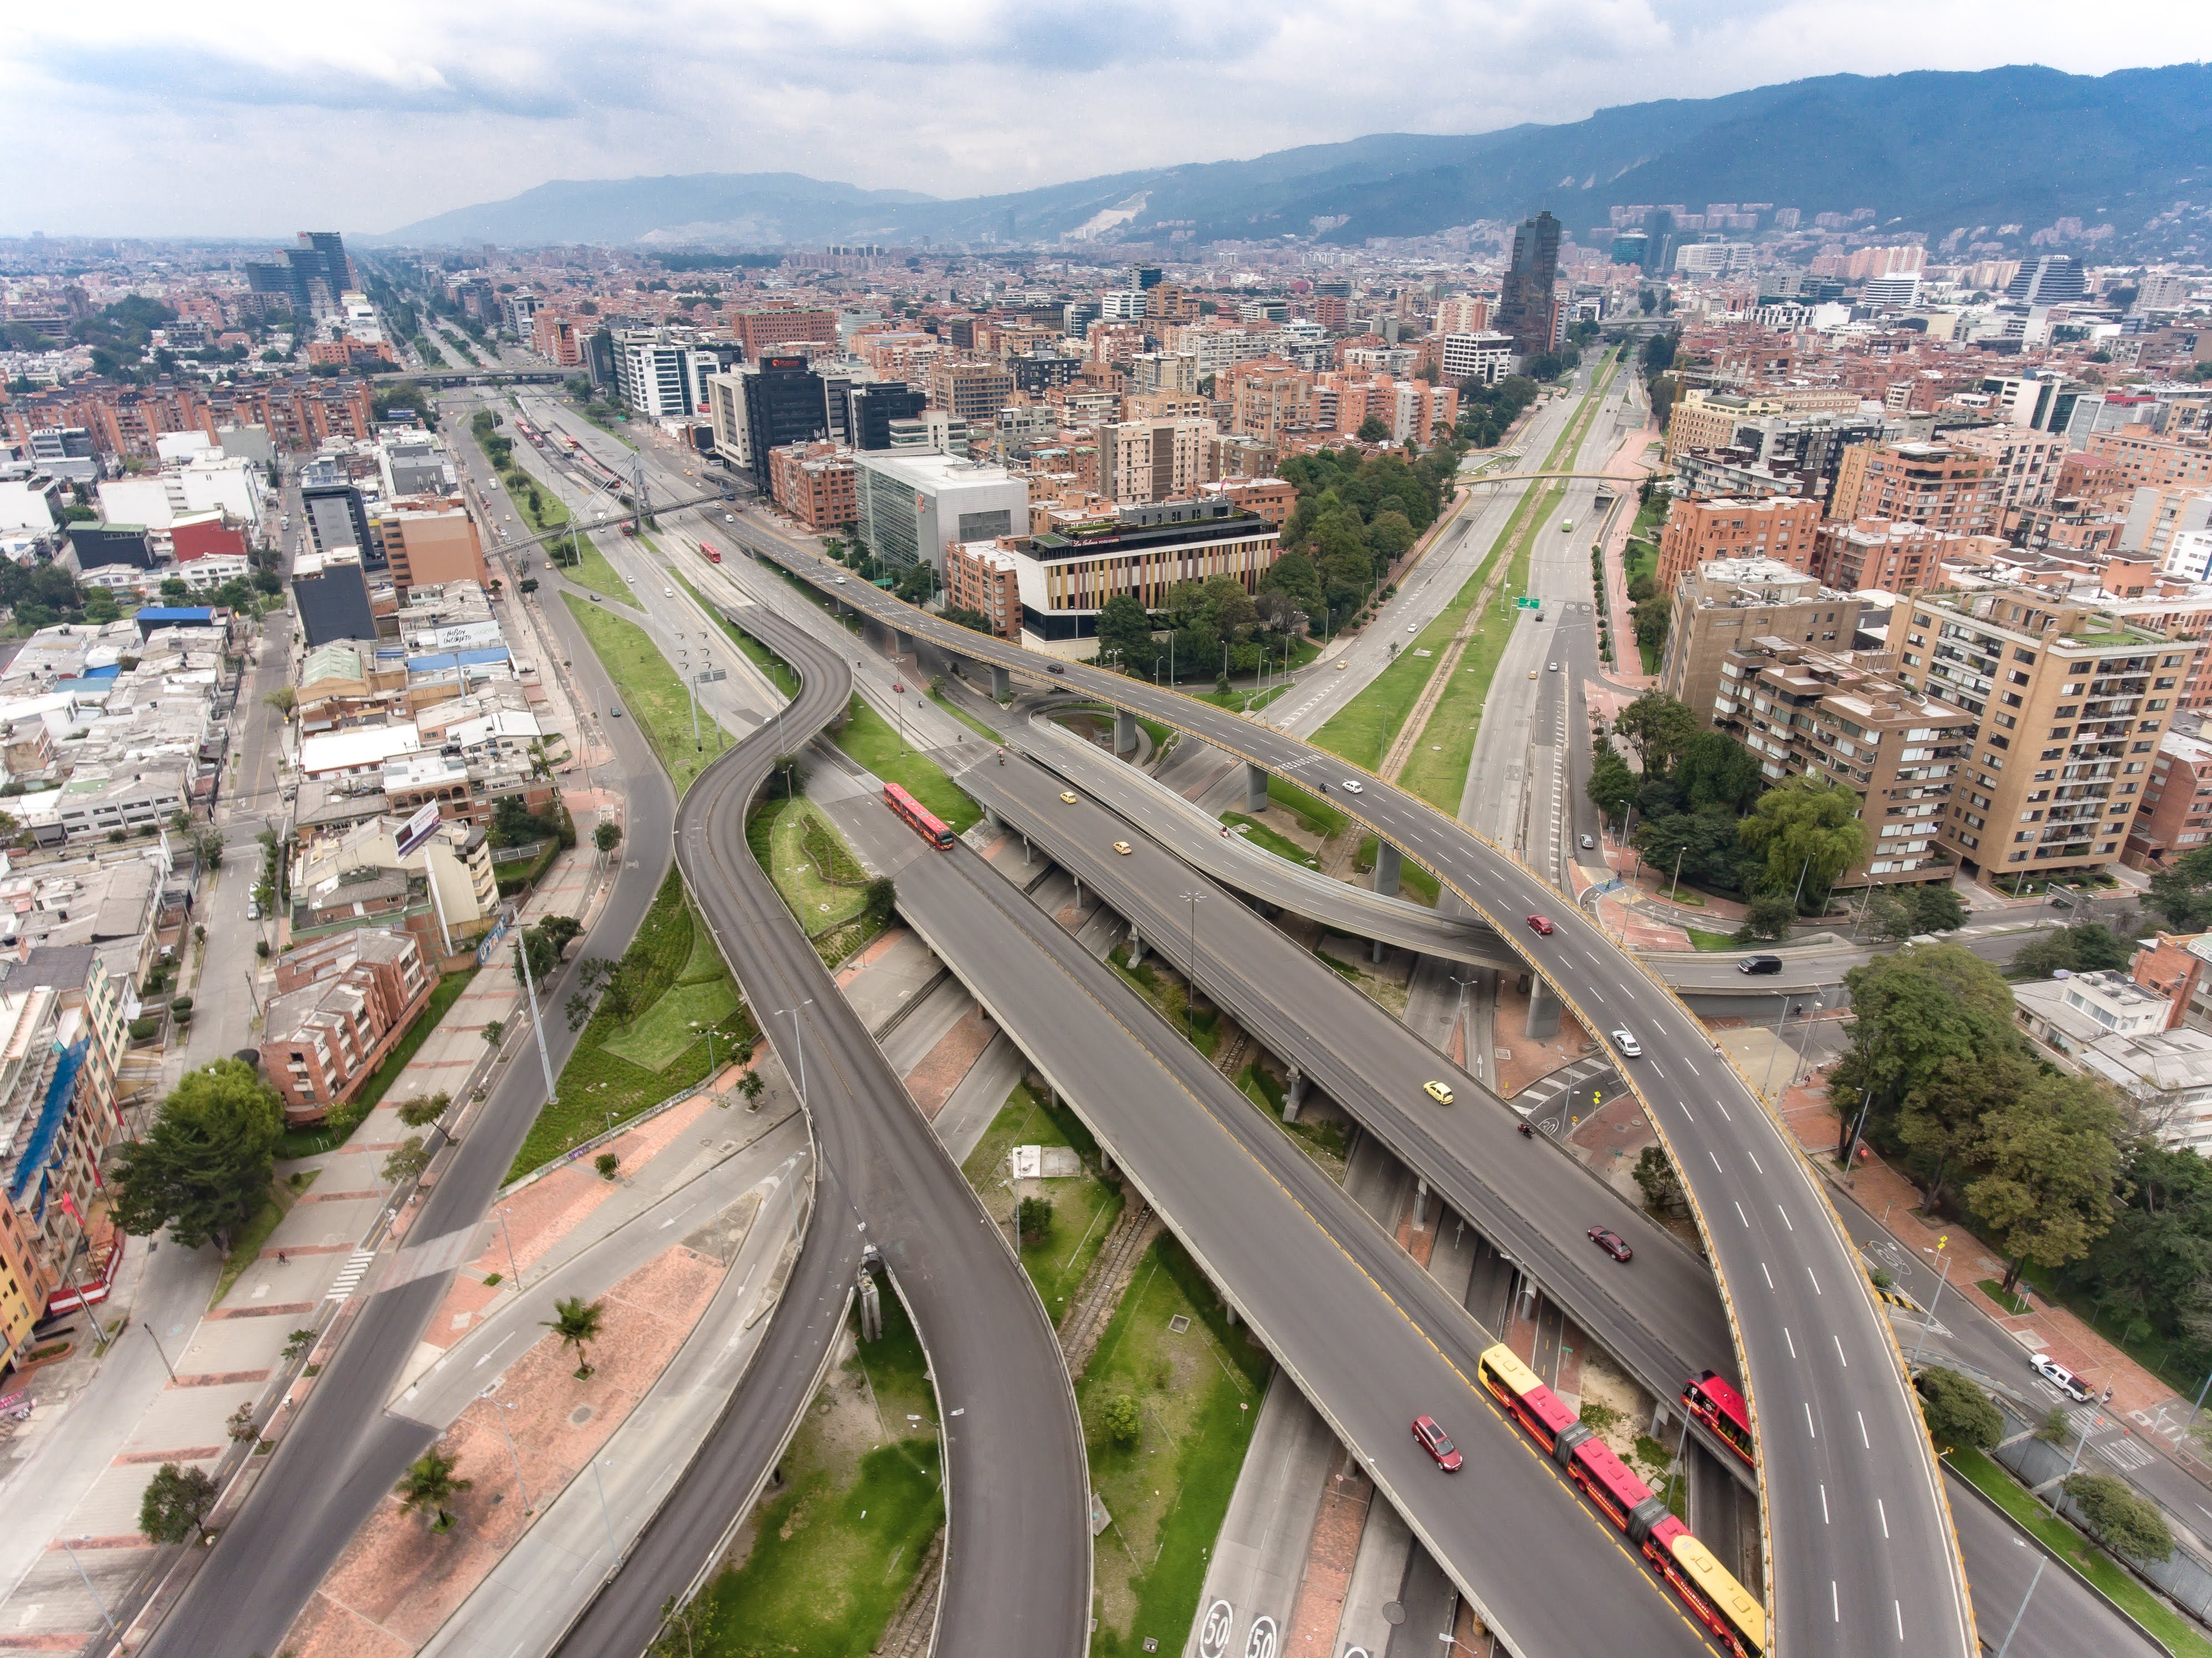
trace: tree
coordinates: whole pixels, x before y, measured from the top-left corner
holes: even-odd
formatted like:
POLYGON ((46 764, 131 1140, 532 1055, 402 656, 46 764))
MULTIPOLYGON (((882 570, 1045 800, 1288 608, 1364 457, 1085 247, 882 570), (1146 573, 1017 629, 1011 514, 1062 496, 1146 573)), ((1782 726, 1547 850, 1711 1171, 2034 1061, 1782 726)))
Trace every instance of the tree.
POLYGON ((1946 1171, 1973 1157, 1982 1139, 1985 1120, 2032 1085, 2036 1071, 2022 1053, 2002 1051, 1972 1055, 1948 1055, 1938 1062, 1929 1075, 1904 1096, 1895 1122, 1896 1139, 1925 1167, 1933 1164, 1925 1181, 1924 1210, 1933 1214, 1941 1204, 1946 1171))
POLYGON ((397 1114, 403 1124, 410 1127, 422 1127, 437 1121, 450 1106, 450 1095, 442 1091, 432 1095, 420 1096, 403 1102, 398 1108, 397 1114))
POLYGON ((1796 918, 1796 906, 1786 897, 1767 894, 1753 895, 1747 903, 1745 920, 1734 936, 1736 943, 1773 942, 1785 938, 1796 918))
POLYGON ((996 628, 991 618, 983 613, 966 606, 949 605, 941 612, 942 619, 954 625, 987 635, 995 635, 996 628))
POLYGON ((1848 786, 1808 775, 1793 778, 1763 794, 1738 828, 1745 847, 1765 859, 1762 883, 1767 891, 1802 901, 1802 894, 1818 892, 1823 902, 1834 880, 1857 862, 1864 852, 1868 832, 1859 818, 1860 799, 1848 786))
POLYGON ((2015 954, 2011 966, 2024 977, 2049 979, 2059 971, 2084 972, 2125 969, 2132 957, 2132 950, 2102 923, 2083 922, 2038 935, 2015 954))
POLYGON ((120 609, 113 594, 104 589, 96 589, 85 595, 84 615, 88 623, 103 626, 119 619, 120 609))
POLYGON ((186 1468, 175 1462, 164 1462, 151 1479, 143 1494, 138 1520, 140 1532, 155 1544, 173 1545, 184 1543, 196 1534, 204 1541, 207 1534, 203 1521, 215 1503, 218 1491, 212 1476, 198 1467, 186 1468))
POLYGON ((545 1327, 555 1330, 563 1345, 573 1347, 578 1352, 579 1364, 574 1375, 578 1380, 586 1379, 593 1372, 586 1359, 587 1345, 599 1337, 604 1315, 603 1303, 586 1303, 579 1296, 556 1301, 556 1320, 540 1321, 545 1327))
POLYGON ((2012 1294, 2028 1260, 2052 1267, 2081 1256, 2110 1224, 2114 1181, 2119 1163, 2120 1112, 2088 1078, 2054 1074, 2038 1077, 2031 1088, 1987 1119, 1974 1156, 1989 1171, 1965 1188, 1966 1203, 2008 1260, 2002 1287, 2012 1294))
POLYGON ((1016 1241, 1041 1239, 1050 1230, 1054 1214, 1054 1206, 1050 1199, 1040 1196, 1024 1197, 1016 1207, 1016 1241))
POLYGON ((383 1180, 396 1186, 417 1179, 426 1171, 431 1160, 422 1136, 416 1135, 409 1137, 387 1155, 380 1171, 383 1180))
POLYGON ((2105 1546, 2142 1562, 2162 1562, 2172 1558, 2176 1544, 2167 1521, 2156 1505, 2136 1493, 2118 1477, 2076 1473, 2063 1479, 2062 1490, 2075 1503, 2087 1527, 2105 1546))
POLYGON ((1621 710, 1613 723, 1613 731, 1631 743, 1646 778, 1664 776, 1676 756, 1682 753, 1698 730, 1695 715, 1685 703, 1660 691, 1649 691, 1621 710))
POLYGON ((895 878, 886 876, 870 879, 865 890, 863 914, 871 923, 879 923, 888 920, 897 901, 895 878))
POLYGON ((1140 1442, 1142 1429, 1141 1408, 1133 1394, 1124 1391, 1111 1394, 1103 1405, 1101 1416, 1101 1427, 1113 1443, 1125 1449, 1133 1449, 1140 1442))
POLYGON ((516 983, 525 983, 520 957, 526 951, 530 976, 541 989, 558 970, 563 952, 569 943, 582 932, 582 924, 572 916, 556 914, 545 917, 537 926, 525 928, 517 948, 516 983))
POLYGON ((290 686, 282 686, 267 692, 263 698, 264 703, 279 713, 282 717, 289 719, 297 708, 297 695, 295 689, 290 686))
POLYGON ((224 1059, 185 1074, 163 1103, 146 1139, 125 1144, 118 1153, 112 1187, 114 1218, 125 1231, 148 1236, 167 1224, 172 1240, 185 1248, 197 1248, 212 1239, 227 1243, 268 1201, 275 1151, 284 1127, 281 1101, 249 1066, 236 1059, 224 1059))
POLYGON ((1134 597, 1122 592, 1111 597, 1101 609, 1097 629, 1100 659, 1112 661, 1117 655, 1121 665, 1130 671, 1150 671, 1153 629, 1151 616, 1134 597))
POLYGON ((2050 1407, 2033 1431, 2033 1437, 2043 1442, 2056 1445, 2063 1445, 2071 1434, 2071 1421, 2063 1407, 2055 1405, 2050 1407))
POLYGON ((1920 932, 1929 933, 1956 930, 1965 925, 1968 913, 1966 905, 1956 890, 1947 882, 1934 882, 1906 889, 1905 897, 1911 910, 1920 932))
POLYGON ((1682 793, 1685 804, 1693 811, 1715 807, 1739 815, 1751 809, 1766 786, 1756 759, 1742 744, 1723 732, 1698 730, 1687 739, 1671 772, 1671 779, 1682 793))
POLYGON ((396 1489, 404 1511, 422 1513, 431 1517, 431 1530, 441 1533, 449 1530, 454 1521, 449 1506, 458 1496, 472 1489, 472 1480, 456 1477, 456 1463, 434 1446, 409 1467, 396 1489))
POLYGON ((1687 1206, 1678 1174, 1663 1148, 1655 1144, 1644 1148, 1633 1169, 1632 1176, 1644 1193, 1645 1206, 1655 1213, 1662 1214, 1680 1211, 1687 1206))
POLYGON ((2023 1051, 2014 1025, 2012 993, 1997 969, 1955 943, 1905 948, 1852 969, 1844 976, 1854 1013, 1850 1048, 1831 1075, 1831 1102, 1849 1121, 1865 1107, 1875 1128, 1885 1128, 1907 1093, 1926 1083, 1947 1059, 1974 1060, 1981 1057, 2023 1051))
POLYGON ((487 1022, 482 1029, 482 1035, 487 1044, 495 1049, 499 1047, 503 1038, 505 1027, 502 1020, 494 1019, 487 1022))
POLYGON ((2186 933, 2200 932, 2212 926, 2212 847, 2204 847, 2184 854, 2167 867, 2152 875, 2148 887, 2150 905, 2166 916, 2173 932, 2186 933))
POLYGON ((1386 441, 1390 436, 1389 427, 1377 416, 1369 416, 1363 420, 1355 434, 1358 440, 1363 443, 1374 443, 1386 441))
POLYGON ((1594 742, 1592 769, 1586 787, 1589 797, 1609 819, 1621 821, 1636 798, 1639 779, 1607 739, 1601 738, 1594 742))
POLYGON ((1922 1398, 1923 1414, 1929 1431, 1938 1442, 1950 1448, 1972 1447, 1984 1449, 1994 1445, 2002 1433, 2002 1417, 1986 1394, 1965 1376, 1945 1367, 1930 1366, 1914 1380, 1922 1398))
POLYGON ((748 1101, 750 1107, 764 1090, 765 1083, 757 1072, 749 1071, 736 1084, 738 1091, 748 1101))

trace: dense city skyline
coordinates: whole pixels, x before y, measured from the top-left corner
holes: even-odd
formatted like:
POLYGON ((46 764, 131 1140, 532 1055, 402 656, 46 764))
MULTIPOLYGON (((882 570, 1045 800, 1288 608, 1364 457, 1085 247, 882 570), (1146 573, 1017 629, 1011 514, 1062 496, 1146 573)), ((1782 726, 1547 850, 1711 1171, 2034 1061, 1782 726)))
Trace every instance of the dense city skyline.
POLYGON ((1364 52, 1340 15, 1302 6, 1258 27, 1158 8, 1112 27, 1000 8, 749 8, 742 21, 593 5, 531 20, 404 4, 385 12, 369 44, 352 25, 268 8, 229 6, 216 21, 129 4, 90 18, 50 14, 19 21, 0 67, 0 126, 20 162, 2 234, 279 236, 309 221, 374 231, 556 179, 777 169, 942 196, 1028 188, 1125 168, 1227 159, 1377 131, 1469 132, 1578 119, 1600 108, 1663 96, 1703 97, 1825 73, 1981 69, 2021 62, 2098 74, 2139 62, 2148 40, 2168 63, 2212 54, 2212 17, 2125 0, 2093 33, 2073 29, 2057 6, 1975 0, 1929 11, 1889 0, 1841 15, 1788 0, 1594 0, 1563 7, 1504 0, 1442 15, 1385 8, 1360 14, 1364 52), (1454 66, 1436 87, 1408 86, 1401 45, 1418 41, 1421 61, 1454 66), (282 155, 281 170, 240 164, 282 155))

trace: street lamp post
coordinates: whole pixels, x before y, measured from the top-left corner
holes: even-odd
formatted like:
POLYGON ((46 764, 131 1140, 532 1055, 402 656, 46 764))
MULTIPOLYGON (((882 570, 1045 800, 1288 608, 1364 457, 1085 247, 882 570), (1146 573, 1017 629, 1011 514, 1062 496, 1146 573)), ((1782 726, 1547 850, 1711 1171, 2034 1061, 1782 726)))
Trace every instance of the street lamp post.
POLYGON ((798 1074, 797 1084, 803 1108, 809 1106, 805 1075, 802 1028, 799 1009, 812 1005, 811 998, 800 1001, 798 1008, 775 1011, 778 1016, 793 1017, 794 1029, 794 1045, 798 1074))
POLYGON ((142 1320, 142 1327, 146 1329, 164 1365, 172 1383, 176 1382, 177 1375, 166 1353, 150 1322, 142 1320))
POLYGON ((1948 1235, 1942 1235, 1935 1249, 1942 1258, 1942 1270, 1937 1291, 1932 1297, 1920 1331, 1917 1334, 1910 1363, 1917 1361, 1927 1333, 1932 1325, 1942 1291, 1947 1283, 1949 1258, 1948 1252, 1948 1235))
POLYGON ((618 1564, 620 1558, 619 1550, 617 1545, 600 1473, 601 1462, 595 1458, 592 1466, 611 1559, 618 1564))
MULTIPOLYGON (((64 1540, 64 1546, 107 1629, 110 1637, 119 1637, 119 1632, 102 1599, 97 1592, 70 1545, 64 1540)), ((82 1535, 76 1540, 88 1543, 90 1540, 88 1535, 82 1535)))
POLYGON ((1186 1038, 1194 1040, 1194 1006, 1197 991, 1197 963, 1195 953, 1195 908, 1203 894, 1196 890, 1191 890, 1180 895, 1188 902, 1189 919, 1188 944, 1188 980, 1186 996, 1186 1038))
POLYGON ((491 1398, 491 1388, 487 1388, 482 1396, 493 1405, 495 1415, 509 1450, 526 1516, 533 1511, 527 1492, 518 1454, 507 1424, 507 1414, 518 1407, 515 1402, 501 1401, 491 1398))
POLYGON ((509 1261, 509 1272, 519 1294, 522 1288, 522 1280, 516 1262, 507 1224, 507 1207, 503 1206, 497 1211, 497 1218, 502 1240, 509 1261))
POLYGON ((1996 1658, 2004 1658, 2035 1591, 2048 1560, 2046 1557, 2039 1560, 2028 1589, 1997 1652, 1996 1658))

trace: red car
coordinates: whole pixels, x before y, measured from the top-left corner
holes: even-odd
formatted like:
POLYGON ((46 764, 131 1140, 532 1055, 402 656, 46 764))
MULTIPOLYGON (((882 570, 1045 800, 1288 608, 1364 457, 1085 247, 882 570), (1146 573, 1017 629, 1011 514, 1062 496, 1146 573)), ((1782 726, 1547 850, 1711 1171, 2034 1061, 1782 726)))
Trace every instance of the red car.
POLYGON ((1616 1261, 1626 1263, 1632 1260, 1632 1249, 1618 1234, 1601 1227, 1592 1227, 1585 1235, 1616 1261))
POLYGON ((1552 921, 1541 914, 1531 914, 1527 919, 1527 923, 1532 931, 1540 935, 1549 936, 1556 931, 1552 921))
POLYGON ((1432 1418, 1425 1415, 1415 1418, 1412 1429, 1413 1436, 1443 1472, 1450 1473, 1458 1472, 1462 1465, 1462 1456, 1448 1436, 1432 1418))

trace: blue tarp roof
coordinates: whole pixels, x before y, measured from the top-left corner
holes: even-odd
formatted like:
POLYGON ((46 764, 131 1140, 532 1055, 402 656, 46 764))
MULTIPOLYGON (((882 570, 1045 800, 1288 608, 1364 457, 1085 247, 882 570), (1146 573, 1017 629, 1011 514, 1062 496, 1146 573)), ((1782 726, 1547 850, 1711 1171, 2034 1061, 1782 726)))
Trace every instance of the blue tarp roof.
POLYGON ((119 663, 85 670, 80 677, 88 680, 113 679, 118 677, 121 670, 119 663))
POLYGON ((463 667, 485 665, 507 661, 509 658, 509 650, 502 647, 409 657, 405 664, 410 672, 432 672, 463 667))
POLYGON ((212 625, 216 611, 210 607, 144 606, 136 612, 135 619, 143 627, 147 624, 212 625))
MULTIPOLYGON (((9 1199, 20 1210, 33 1181, 43 1175, 46 1160, 68 1114, 76 1081, 88 1047, 89 1037, 85 1037, 64 1052, 58 1065, 27 1145, 17 1163, 9 1192, 9 1199)), ((43 1190, 37 1207, 43 1211, 43 1190)))

